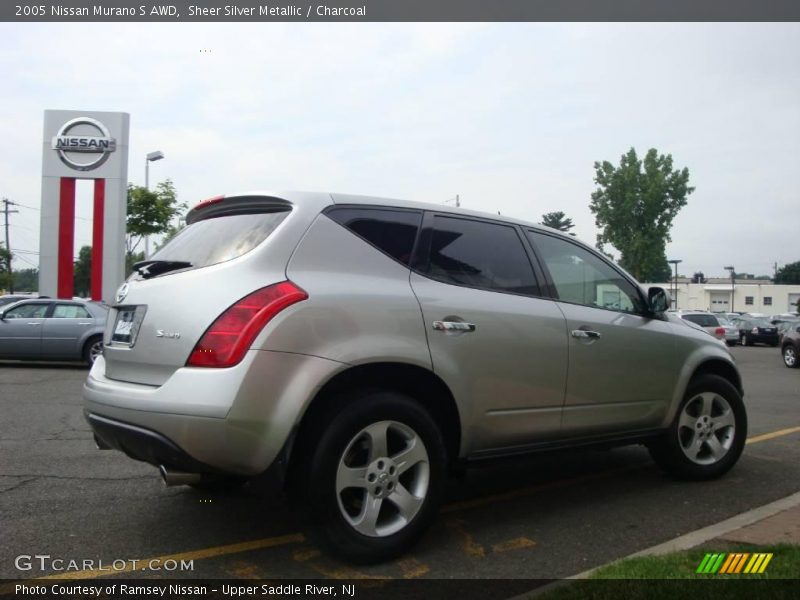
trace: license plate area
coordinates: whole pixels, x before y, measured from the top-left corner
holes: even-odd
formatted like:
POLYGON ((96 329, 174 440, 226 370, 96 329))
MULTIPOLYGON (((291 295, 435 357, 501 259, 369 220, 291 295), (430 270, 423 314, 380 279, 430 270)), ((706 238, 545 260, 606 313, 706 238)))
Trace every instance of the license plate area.
POLYGON ((116 345, 130 347, 134 346, 146 310, 146 306, 125 306, 118 307, 110 342, 111 345, 116 345))

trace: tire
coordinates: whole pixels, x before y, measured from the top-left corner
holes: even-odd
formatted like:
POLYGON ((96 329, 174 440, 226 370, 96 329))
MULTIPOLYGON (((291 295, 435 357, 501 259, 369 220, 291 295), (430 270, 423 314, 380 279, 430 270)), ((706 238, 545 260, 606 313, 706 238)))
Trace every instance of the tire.
POLYGON ((741 345, 744 346, 749 346, 750 344, 746 334, 742 334, 741 339, 741 345))
POLYGON ((309 462, 303 482, 312 538, 338 558, 361 564, 372 564, 385 561, 403 554, 422 536, 435 518, 443 498, 447 459, 442 435, 429 413, 413 399, 393 391, 376 391, 348 394, 343 408, 330 416, 320 437, 308 441, 316 446, 308 453, 309 462))
POLYGON ((726 343, 727 346, 732 347, 738 345, 738 340, 727 340, 726 343))
POLYGON ((784 346, 782 350, 782 355, 784 362, 785 366, 789 368, 800 368, 800 357, 798 357, 798 353, 797 349, 793 344, 789 343, 784 346))
POLYGON ((671 475, 681 479, 694 480, 710 480, 721 476, 731 469, 738 460, 743 450, 747 434, 747 415, 741 395, 731 383, 720 376, 707 374, 696 377, 690 383, 673 422, 663 436, 649 445, 651 455, 658 466, 671 475))
POLYGON ((101 355, 103 350, 103 342, 102 337, 98 336, 90 338, 85 342, 82 353, 83 361, 90 366, 92 366, 97 357, 101 355))

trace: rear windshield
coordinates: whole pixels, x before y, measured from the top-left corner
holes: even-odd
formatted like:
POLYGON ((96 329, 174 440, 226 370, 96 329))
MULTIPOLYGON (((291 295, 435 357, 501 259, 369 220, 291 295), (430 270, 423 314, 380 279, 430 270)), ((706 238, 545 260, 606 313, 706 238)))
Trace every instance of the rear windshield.
POLYGON ((216 217, 197 221, 183 229, 161 249, 152 256, 152 260, 175 261, 189 262, 195 268, 207 266, 231 260, 247 253, 266 239, 289 214, 289 210, 251 214, 240 214, 216 217))
POLYGON ((703 327, 717 327, 719 324, 716 317, 712 315, 695 314, 693 315, 683 315, 683 319, 690 321, 694 323, 703 327))

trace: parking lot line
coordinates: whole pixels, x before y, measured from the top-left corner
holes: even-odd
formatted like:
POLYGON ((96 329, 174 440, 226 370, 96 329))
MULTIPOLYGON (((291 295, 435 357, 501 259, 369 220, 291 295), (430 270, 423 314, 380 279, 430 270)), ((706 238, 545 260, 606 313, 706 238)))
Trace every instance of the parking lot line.
MULTIPOLYGON (((138 565, 154 563, 162 564, 169 560, 178 561, 198 560, 274 547, 305 543, 305 538, 300 532, 286 535, 214 547, 139 560, 138 565)), ((644 468, 651 463, 646 462, 578 477, 550 482, 504 493, 470 500, 451 503, 441 509, 442 514, 484 506, 495 502, 525 497, 541 491, 604 478, 644 468)), ((98 569, 66 572, 34 578, 31 582, 43 580, 62 579, 76 580, 96 578, 127 573, 136 570, 136 566, 130 564, 123 569, 111 571, 98 569)), ((757 443, 800 432, 800 426, 754 436, 746 440, 747 444, 757 443)), ((473 553, 481 554, 468 540, 464 547, 468 554, 473 553)), ((345 572, 329 571, 329 576, 343 576, 345 572)), ((455 527, 454 532, 459 533, 459 527, 455 527)), ((323 574, 322 569, 314 569, 323 574)), ((317 555, 314 553, 305 560, 317 555)), ((295 560, 304 560, 296 556, 295 560)))
POLYGON ((747 439, 746 442, 748 444, 756 443, 780 437, 794 433, 800 432, 800 427, 793 427, 752 437, 747 439))

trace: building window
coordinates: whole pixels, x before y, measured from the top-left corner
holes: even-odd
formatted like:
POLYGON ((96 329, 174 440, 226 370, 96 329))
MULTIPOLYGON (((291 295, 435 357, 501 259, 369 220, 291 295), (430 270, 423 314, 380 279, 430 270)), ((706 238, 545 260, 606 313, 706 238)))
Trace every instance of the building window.
POLYGON ((746 296, 745 299, 745 304, 748 305, 753 305, 754 303, 754 297, 752 296, 746 296))
POLYGON ((765 301, 763 302, 765 306, 771 306, 772 304, 772 297, 769 297, 765 296, 763 300, 765 301))

